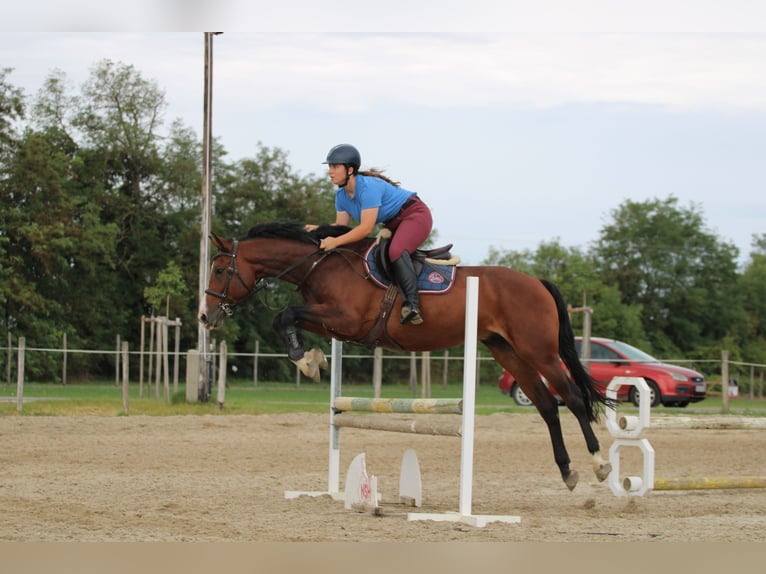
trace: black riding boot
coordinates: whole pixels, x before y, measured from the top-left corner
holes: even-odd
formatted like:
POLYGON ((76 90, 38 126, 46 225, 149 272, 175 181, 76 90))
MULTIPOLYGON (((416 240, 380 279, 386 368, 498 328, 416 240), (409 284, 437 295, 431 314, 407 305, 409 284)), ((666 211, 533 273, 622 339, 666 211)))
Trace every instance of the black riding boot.
POLYGON ((403 294, 403 303, 400 323, 411 323, 416 326, 424 322, 419 310, 419 298, 416 273, 409 253, 405 250, 399 258, 391 264, 396 282, 403 294))

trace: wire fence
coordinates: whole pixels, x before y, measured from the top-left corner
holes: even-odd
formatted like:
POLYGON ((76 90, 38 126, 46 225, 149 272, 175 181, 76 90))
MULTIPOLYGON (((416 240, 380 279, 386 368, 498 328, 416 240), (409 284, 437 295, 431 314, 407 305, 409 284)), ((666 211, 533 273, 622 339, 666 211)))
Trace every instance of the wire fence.
MULTIPOLYGON (((71 380, 71 359, 80 355, 99 355, 113 365, 115 386, 120 385, 125 375, 131 383, 158 387, 164 377, 172 379, 173 393, 177 392, 186 370, 186 354, 177 348, 171 350, 160 344, 137 350, 126 350, 118 335, 114 349, 81 349, 21 346, 8 343, 0 359, 0 364, 4 363, 5 383, 9 386, 18 376, 21 354, 44 355, 60 364, 60 375, 53 380, 33 381, 66 384, 71 380)), ((427 353, 384 353, 348 351, 344 349, 342 357, 344 364, 344 375, 358 383, 374 382, 377 360, 381 360, 387 375, 385 383, 409 384, 415 390, 418 385, 437 381, 446 387, 449 383, 461 380, 463 373, 463 353, 455 353, 452 357, 449 350, 427 353)), ((723 392, 725 375, 728 396, 748 396, 752 398, 764 398, 766 364, 761 363, 729 360, 725 351, 719 359, 698 359, 672 358, 661 362, 680 365, 709 374, 709 391, 723 392)), ((278 383, 293 383, 300 388, 302 376, 297 367, 284 370, 289 361, 287 353, 261 352, 257 341, 252 352, 228 352, 227 375, 238 380, 250 380, 255 388, 262 381, 278 383), (293 372, 292 376, 285 377, 284 372, 293 372)), ((490 355, 478 353, 477 360, 477 384, 496 384, 502 370, 490 355)), ((219 352, 214 341, 205 355, 210 371, 210 381, 217 377, 219 352)))

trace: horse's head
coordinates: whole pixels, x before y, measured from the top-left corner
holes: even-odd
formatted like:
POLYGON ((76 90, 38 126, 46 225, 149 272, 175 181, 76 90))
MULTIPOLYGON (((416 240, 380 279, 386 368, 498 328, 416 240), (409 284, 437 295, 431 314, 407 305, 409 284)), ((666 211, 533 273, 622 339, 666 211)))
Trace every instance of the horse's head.
MULTIPOLYGON (((199 320, 207 329, 214 329, 220 326, 225 317, 230 316, 237 304, 251 293, 255 284, 255 277, 244 276, 238 264, 239 241, 223 239, 211 232, 211 239, 218 249, 218 253, 213 257, 206 296, 200 307, 199 314, 199 320)), ((246 266, 244 273, 253 273, 246 266)))

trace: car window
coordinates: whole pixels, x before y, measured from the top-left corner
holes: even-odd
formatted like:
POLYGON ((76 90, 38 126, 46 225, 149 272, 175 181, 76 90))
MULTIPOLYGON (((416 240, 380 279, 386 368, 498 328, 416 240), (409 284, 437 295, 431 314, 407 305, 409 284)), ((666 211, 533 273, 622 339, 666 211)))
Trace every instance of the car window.
POLYGON ((592 360, 598 360, 596 361, 606 362, 618 360, 621 360, 621 357, 615 352, 601 344, 595 342, 591 342, 591 356, 592 360))

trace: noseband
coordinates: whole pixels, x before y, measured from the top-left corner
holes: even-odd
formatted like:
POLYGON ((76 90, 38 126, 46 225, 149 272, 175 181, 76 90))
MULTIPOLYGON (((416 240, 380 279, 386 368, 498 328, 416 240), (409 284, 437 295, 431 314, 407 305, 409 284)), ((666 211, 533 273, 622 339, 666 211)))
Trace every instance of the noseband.
POLYGON ((251 290, 244 281, 240 275, 237 269, 236 257, 239 245, 239 241, 234 239, 231 253, 220 253, 216 255, 214 259, 222 256, 226 256, 230 257, 230 263, 227 269, 227 274, 222 293, 207 288, 204 292, 219 299, 219 308, 228 316, 232 315, 237 304, 228 295, 228 291, 233 277, 236 277, 245 288, 249 291, 251 290))

